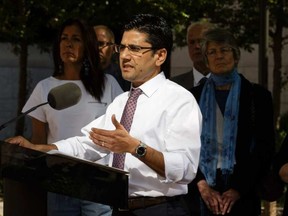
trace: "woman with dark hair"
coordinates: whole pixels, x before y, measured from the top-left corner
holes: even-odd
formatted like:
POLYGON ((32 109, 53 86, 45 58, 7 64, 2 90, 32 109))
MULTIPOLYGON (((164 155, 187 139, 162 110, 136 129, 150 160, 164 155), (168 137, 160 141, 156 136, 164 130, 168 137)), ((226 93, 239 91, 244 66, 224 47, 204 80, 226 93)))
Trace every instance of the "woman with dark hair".
MULTIPOLYGON (((80 71, 78 67, 79 72, 75 73, 73 75, 77 74, 78 77, 82 82, 88 92, 94 97, 99 100, 100 100, 103 94, 104 88, 104 73, 100 69, 100 60, 98 44, 97 39, 95 36, 94 30, 83 21, 78 19, 69 19, 65 22, 64 22, 60 29, 53 52, 54 64, 54 72, 53 77, 63 77, 67 76, 67 73, 72 73, 66 70, 65 72, 65 66, 67 67, 64 62, 63 57, 65 57, 65 47, 69 48, 70 44, 66 35, 62 35, 64 31, 67 26, 77 28, 79 35, 74 35, 73 41, 77 42, 80 38, 79 37, 81 33, 82 41, 80 41, 78 41, 80 46, 80 42, 81 42, 81 48, 83 51, 81 58, 81 62, 78 62, 81 70, 80 71)), ((73 56, 69 56, 69 50, 66 57, 70 58, 73 63, 73 56)))
POLYGON ((198 101, 203 117, 201 140, 201 151, 198 171, 196 177, 189 186, 189 193, 187 199, 193 215, 197 215, 206 216, 219 214, 223 215, 256 216, 261 214, 261 200, 257 192, 257 187, 268 170, 271 162, 274 150, 274 133, 272 96, 269 91, 257 84, 253 84, 247 80, 244 76, 238 73, 237 65, 240 59, 240 51, 235 38, 230 32, 220 28, 216 28, 206 32, 201 46, 202 52, 211 75, 205 83, 190 90, 198 101))
MULTIPOLYGON (((31 141, 37 143, 49 143, 64 139, 73 136, 81 135, 81 128, 96 118, 105 113, 107 107, 118 94, 122 93, 122 89, 112 75, 104 74, 100 67, 100 62, 98 44, 94 30, 83 21, 78 19, 68 19, 61 27, 54 48, 53 56, 54 58, 54 74, 38 83, 23 109, 24 112, 36 105, 46 102, 48 93, 52 88, 70 82, 77 84, 81 88, 82 96, 78 104, 63 110, 55 110, 48 105, 40 107, 28 115, 32 118, 32 134, 31 141)), ((76 215, 94 216, 107 215, 111 215, 111 207, 52 193, 48 193, 48 215, 55 216, 60 215, 62 216, 67 215, 71 216, 76 215)))

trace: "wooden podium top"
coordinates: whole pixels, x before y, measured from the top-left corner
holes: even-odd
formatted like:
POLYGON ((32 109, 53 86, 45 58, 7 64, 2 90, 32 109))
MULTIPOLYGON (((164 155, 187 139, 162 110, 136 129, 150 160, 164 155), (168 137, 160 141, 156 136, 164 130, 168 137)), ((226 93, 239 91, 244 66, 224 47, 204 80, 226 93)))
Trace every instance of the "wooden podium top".
POLYGON ((82 199, 122 208, 127 208, 128 192, 128 173, 124 171, 92 162, 73 157, 56 152, 46 153, 25 148, 0 141, 0 156, 1 166, 0 173, 2 177, 18 181, 29 185, 38 186, 47 191, 66 195, 82 199))

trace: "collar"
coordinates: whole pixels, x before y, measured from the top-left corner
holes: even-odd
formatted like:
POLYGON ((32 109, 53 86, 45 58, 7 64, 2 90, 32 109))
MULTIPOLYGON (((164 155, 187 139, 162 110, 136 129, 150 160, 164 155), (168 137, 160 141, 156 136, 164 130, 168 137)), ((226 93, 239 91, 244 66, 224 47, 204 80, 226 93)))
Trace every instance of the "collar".
POLYGON ((151 79, 147 81, 137 88, 140 88, 144 94, 148 97, 150 97, 164 84, 167 80, 163 71, 151 79))
MULTIPOLYGON (((193 71, 194 81, 194 85, 198 85, 199 81, 204 77, 206 77, 196 69, 193 67, 193 71)), ((210 76, 210 73, 206 75, 207 78, 211 77, 210 76)))

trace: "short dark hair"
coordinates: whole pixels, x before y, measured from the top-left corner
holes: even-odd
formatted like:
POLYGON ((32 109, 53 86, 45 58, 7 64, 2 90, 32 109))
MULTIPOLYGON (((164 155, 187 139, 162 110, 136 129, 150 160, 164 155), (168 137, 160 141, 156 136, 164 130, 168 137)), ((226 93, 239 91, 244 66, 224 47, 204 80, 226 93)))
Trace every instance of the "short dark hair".
POLYGON ((103 29, 107 34, 110 41, 109 42, 115 43, 115 36, 113 32, 108 26, 102 25, 97 25, 93 27, 95 29, 93 30, 103 29))
POLYGON ((132 18, 125 26, 124 24, 123 32, 135 29, 136 30, 140 32, 148 34, 147 35, 147 42, 157 49, 165 48, 167 51, 167 58, 163 65, 161 67, 162 70, 170 63, 166 60, 171 58, 170 57, 173 45, 173 36, 171 28, 168 24, 165 19, 159 16, 154 15, 150 14, 139 14, 132 17, 132 18))
POLYGON ((206 54, 206 51, 208 43, 213 42, 220 44, 226 44, 232 48, 233 52, 234 59, 238 62, 239 62, 241 53, 240 54, 240 49, 237 43, 237 41, 233 34, 229 31, 225 29, 221 28, 213 28, 215 29, 211 29, 206 32, 205 32, 202 43, 201 44, 201 49, 206 63, 208 62, 206 54))
POLYGON ((61 67, 63 68, 63 63, 60 56, 60 48, 61 36, 64 30, 68 26, 76 26, 80 29, 83 40, 84 46, 84 60, 86 65, 88 64, 89 71, 85 71, 83 65, 80 74, 80 78, 87 91, 94 97, 100 101, 103 94, 105 82, 105 77, 103 72, 100 68, 100 58, 99 53, 98 42, 93 27, 87 24, 84 20, 76 18, 69 18, 61 25, 56 38, 53 51, 54 67, 54 77, 62 74, 61 67))

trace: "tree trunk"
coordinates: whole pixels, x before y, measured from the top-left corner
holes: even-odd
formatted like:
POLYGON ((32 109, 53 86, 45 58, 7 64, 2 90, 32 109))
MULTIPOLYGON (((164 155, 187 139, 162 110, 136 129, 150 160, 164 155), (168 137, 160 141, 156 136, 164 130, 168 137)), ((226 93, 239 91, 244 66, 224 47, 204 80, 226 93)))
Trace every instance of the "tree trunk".
MULTIPOLYGON (((20 47, 19 66, 19 77, 18 86, 19 86, 18 93, 18 102, 17 115, 21 114, 21 111, 25 103, 26 99, 26 91, 27 73, 27 69, 28 49, 28 45, 26 41, 25 40, 21 42, 20 47)), ((16 124, 15 133, 15 135, 22 135, 24 131, 25 118, 20 118, 16 124)))
MULTIPOLYGON (((273 35, 272 36, 273 44, 272 48, 273 52, 274 67, 273 72, 273 92, 274 112, 275 122, 276 124, 280 116, 281 93, 281 88, 282 78, 281 74, 282 60, 282 44, 283 40, 282 36, 284 25, 281 15, 278 15, 277 18, 276 22, 275 31, 273 35)), ((279 13, 283 15, 283 9, 284 8, 280 7, 278 9, 279 13)))
MULTIPOLYGON (((281 74, 282 64, 282 48, 283 38, 282 36, 284 25, 282 18, 284 14, 283 9, 283 2, 284 1, 280 0, 278 6, 278 15, 276 19, 275 26, 275 31, 274 33, 270 35, 272 39, 273 43, 272 47, 274 64, 273 73, 273 88, 272 93, 273 97, 274 119, 274 125, 276 128, 278 122, 280 118, 280 114, 281 94, 281 88, 282 78, 281 74)), ((264 202, 264 215, 271 216, 276 216, 277 214, 277 203, 276 201, 274 202, 264 202)), ((278 140, 277 136, 275 140, 278 140)))

